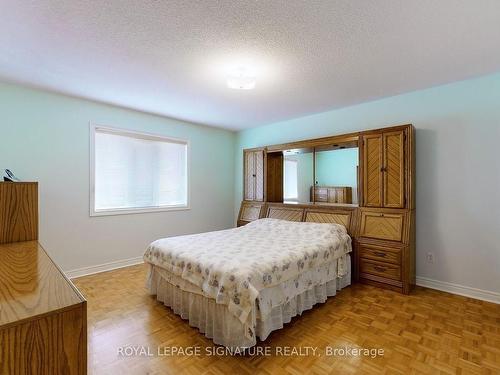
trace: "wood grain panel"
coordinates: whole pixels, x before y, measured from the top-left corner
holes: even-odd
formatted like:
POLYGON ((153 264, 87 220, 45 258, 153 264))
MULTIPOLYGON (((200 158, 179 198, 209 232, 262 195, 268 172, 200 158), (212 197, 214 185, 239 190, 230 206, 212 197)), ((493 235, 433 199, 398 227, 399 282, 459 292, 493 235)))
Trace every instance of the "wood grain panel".
POLYGON ((342 225, 349 229, 350 223, 351 213, 343 213, 337 212, 333 213, 323 212, 318 212, 306 210, 305 215, 305 222, 328 223, 333 223, 342 225))
POLYGON ((317 148, 320 150, 327 150, 332 149, 332 145, 341 145, 346 148, 357 147, 359 139, 359 131, 354 133, 346 134, 342 135, 325 137, 292 142, 274 145, 268 145, 267 149, 272 152, 279 151, 283 151, 292 149, 309 148, 317 148))
POLYGON ((75 375, 86 374, 86 358, 87 354, 86 335, 86 314, 83 306, 78 306, 77 308, 46 316, 2 329, 0 327, 0 374, 13 375, 19 374, 48 375, 58 374, 63 375, 75 375))
POLYGON ((364 258, 378 261, 392 263, 397 265, 401 265, 401 249, 388 247, 379 246, 371 245, 361 244, 358 248, 360 258, 364 258))
POLYGON ((66 309, 84 301, 83 297, 77 293, 72 285, 59 270, 36 241, 30 241, 0 245, 0 328, 6 325, 52 312, 66 309))
POLYGON ((250 205, 243 208, 243 211, 241 216, 241 220, 248 221, 253 221, 259 219, 260 215, 261 207, 259 206, 250 206, 250 205))
POLYGON ((381 207, 383 200, 383 181, 382 177, 383 159, 383 140, 381 134, 371 134, 363 136, 363 202, 365 206, 372 207, 381 207))
POLYGON ((404 182, 404 130, 400 130, 398 131, 383 133, 384 163, 384 171, 383 175, 384 185, 384 207, 399 208, 404 208, 404 202, 405 187, 404 182))
POLYGON ((264 150, 254 151, 254 160, 255 182, 255 188, 254 186, 255 194, 255 201, 263 201, 264 199, 264 150))
POLYGON ((398 281, 401 280, 401 268, 399 265, 395 265, 387 263, 383 263, 361 258, 360 263, 360 275, 362 278, 366 274, 376 275, 385 278, 393 279, 398 281))
POLYGON ((19 182, 14 183, 10 182, 0 182, 0 244, 14 242, 36 240, 38 237, 38 195, 36 182, 29 183, 19 182))
POLYGON ((0 244, 0 374, 62 374, 86 374, 87 356, 86 302, 84 298, 49 257, 37 241, 23 241, 37 236, 38 228, 38 199, 36 183, 0 183, 0 230, 3 241, 22 241, 0 244))
POLYGON ((303 213, 304 209, 290 208, 285 208, 269 207, 267 213, 266 217, 271 218, 290 221, 295 221, 299 222, 302 221, 303 213))
POLYGON ((362 211, 361 215, 360 236, 385 240, 388 240, 401 242, 403 239, 403 235, 404 213, 390 213, 367 211, 362 211))
POLYGON ((253 201, 251 202, 247 201, 243 201, 240 207, 237 224, 239 226, 245 225, 252 221, 256 220, 262 217, 265 211, 264 210, 265 204, 262 202, 257 202, 253 201))
POLYGON ((255 162, 254 153, 251 151, 245 151, 244 154, 244 194, 245 200, 255 200, 255 162))

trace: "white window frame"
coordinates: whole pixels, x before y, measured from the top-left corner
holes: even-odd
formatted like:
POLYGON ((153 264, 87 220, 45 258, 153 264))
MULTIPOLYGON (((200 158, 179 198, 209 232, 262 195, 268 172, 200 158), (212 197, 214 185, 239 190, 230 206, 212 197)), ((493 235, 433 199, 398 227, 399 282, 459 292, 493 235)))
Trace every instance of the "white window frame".
POLYGON ((172 211, 190 210, 191 193, 190 184, 190 141, 186 139, 175 138, 157 134, 114 127, 99 125, 91 122, 89 127, 90 129, 90 192, 90 216, 107 216, 127 214, 133 214, 172 211), (186 145, 187 190, 187 205, 163 206, 128 208, 95 209, 95 136, 97 130, 102 130, 119 135, 130 136, 137 138, 161 141, 167 141, 178 143, 182 143, 186 145))

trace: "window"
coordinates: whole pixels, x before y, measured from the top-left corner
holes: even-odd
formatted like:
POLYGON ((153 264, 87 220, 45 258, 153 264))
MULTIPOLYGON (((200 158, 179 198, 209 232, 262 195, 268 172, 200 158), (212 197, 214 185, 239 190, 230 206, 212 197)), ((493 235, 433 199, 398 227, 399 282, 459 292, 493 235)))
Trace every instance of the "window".
POLYGON ((182 209, 188 209, 188 141, 175 139, 153 135, 97 126, 91 126, 91 216, 182 209))
POLYGON ((297 165, 297 160, 293 160, 285 159, 284 162, 284 200, 298 200, 298 186, 297 165))

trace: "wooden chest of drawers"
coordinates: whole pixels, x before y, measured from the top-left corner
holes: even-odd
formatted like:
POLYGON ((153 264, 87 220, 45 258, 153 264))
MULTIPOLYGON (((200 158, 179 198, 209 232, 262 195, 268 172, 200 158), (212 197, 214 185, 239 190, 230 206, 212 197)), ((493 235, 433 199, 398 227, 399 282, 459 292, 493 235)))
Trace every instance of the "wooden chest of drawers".
POLYGON ((0 245, 0 374, 86 374, 87 341, 86 320, 86 302, 84 298, 52 261, 37 241, 29 241, 0 245))
POLYGON ((38 183, 25 183, 0 182, 0 375, 48 374, 80 375, 87 373, 87 330, 86 315, 87 309, 85 299, 52 260, 38 242, 38 183))

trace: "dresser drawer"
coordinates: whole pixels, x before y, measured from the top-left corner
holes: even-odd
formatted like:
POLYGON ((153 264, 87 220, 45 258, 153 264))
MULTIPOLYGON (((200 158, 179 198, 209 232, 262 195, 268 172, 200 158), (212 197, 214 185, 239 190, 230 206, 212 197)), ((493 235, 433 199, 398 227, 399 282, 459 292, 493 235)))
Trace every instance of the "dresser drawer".
POLYGON ((398 265, 402 264, 401 263, 401 249, 384 247, 379 246, 359 244, 359 256, 362 258, 386 262, 398 265))
POLYGON ((394 280, 401 280, 401 266, 388 263, 383 263, 360 258, 360 273, 362 277, 364 273, 378 276, 394 280))
POLYGON ((403 213, 390 213, 371 211, 362 211, 361 215, 360 236, 363 237, 401 242, 403 238, 403 230, 405 214, 403 213))

